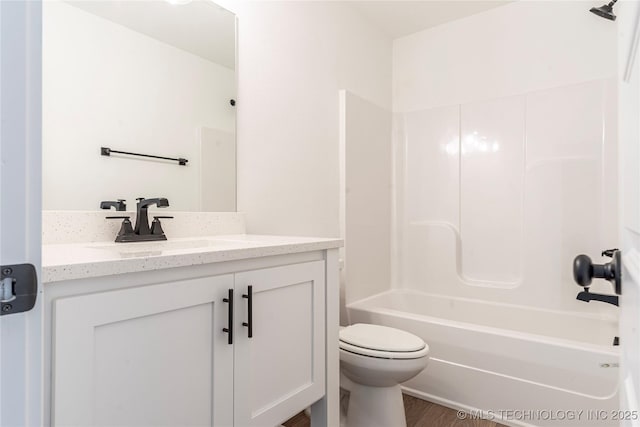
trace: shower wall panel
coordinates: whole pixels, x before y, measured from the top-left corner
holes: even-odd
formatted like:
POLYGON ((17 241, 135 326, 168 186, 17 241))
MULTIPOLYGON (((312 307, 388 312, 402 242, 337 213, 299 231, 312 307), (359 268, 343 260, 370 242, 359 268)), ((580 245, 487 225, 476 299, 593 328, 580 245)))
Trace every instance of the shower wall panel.
POLYGON ((468 281, 481 284, 486 283, 506 287, 516 287, 522 279, 522 255, 523 199, 525 131, 525 98, 520 96, 462 105, 461 110, 461 149, 459 154, 461 168, 460 191, 460 238, 462 243, 461 264, 461 276, 468 281))
MULTIPOLYGON (((579 289, 572 280, 572 258, 583 252, 600 262, 600 250, 617 245, 617 190, 615 83, 613 79, 592 81, 509 97, 405 113, 396 121, 399 149, 405 155, 398 164, 397 192, 398 234, 397 286, 433 293, 586 312, 610 311, 609 307, 588 305, 574 299, 579 289)), ((609 292, 608 284, 594 284, 594 290, 609 292)))

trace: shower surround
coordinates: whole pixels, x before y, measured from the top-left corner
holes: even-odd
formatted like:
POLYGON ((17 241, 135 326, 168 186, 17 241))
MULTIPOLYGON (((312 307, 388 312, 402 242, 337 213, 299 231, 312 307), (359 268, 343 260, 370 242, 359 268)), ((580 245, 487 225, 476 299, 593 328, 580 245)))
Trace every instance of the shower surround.
MULTIPOLYGON (((611 345, 618 329, 618 307, 593 301, 586 303, 575 299, 581 289, 572 279, 572 259, 583 252, 601 264, 600 251, 618 246, 617 143, 616 27, 592 15, 578 2, 515 2, 393 41, 393 127, 389 144, 392 160, 390 280, 387 287, 362 281, 364 271, 383 271, 376 263, 352 262, 359 247, 378 242, 349 232, 353 218, 384 217, 385 207, 350 182, 349 176, 369 176, 373 168, 354 157, 346 156, 346 299, 349 322, 370 322, 404 329, 423 338, 430 346, 431 363, 423 373, 405 385, 405 391, 451 407, 469 410, 484 409, 507 425, 606 425, 598 418, 565 419, 519 418, 503 411, 615 410, 618 406, 618 348, 611 345)), ((353 102, 347 112, 346 146, 364 144, 348 126, 360 126, 354 118, 374 108, 353 102)), ((592 285, 593 292, 613 293, 610 283, 603 281, 592 285)))
MULTIPOLYGON (((581 252, 598 259, 601 249, 617 246, 617 202, 616 87, 614 79, 603 79, 515 96, 395 114, 396 177, 393 279, 391 289, 346 305, 350 323, 373 323, 399 328, 418 335, 429 344, 431 362, 425 371, 404 385, 407 393, 469 412, 483 408, 485 417, 516 426, 615 425, 614 421, 588 417, 588 411, 615 411, 618 406, 618 350, 612 344, 617 332, 617 307, 597 302, 585 303, 575 299, 581 289, 572 280, 572 259, 581 252), (551 411, 584 411, 579 419, 543 418, 551 411), (508 411, 524 411, 532 417, 523 420, 508 411)), ((607 281, 591 287, 598 292, 613 293, 607 281)), ((347 238, 347 268, 350 261, 350 242, 347 238)))
MULTIPOLYGON (((615 316, 616 308, 602 304, 577 301, 575 296, 580 289, 572 280, 572 259, 581 252, 600 260, 600 251, 617 245, 617 211, 616 86, 614 80, 597 80, 522 95, 398 114, 395 118, 398 157, 397 232, 398 262, 396 276, 398 287, 431 293, 556 310, 615 316)), ((599 291, 612 292, 610 284, 604 282, 593 286, 599 291)))

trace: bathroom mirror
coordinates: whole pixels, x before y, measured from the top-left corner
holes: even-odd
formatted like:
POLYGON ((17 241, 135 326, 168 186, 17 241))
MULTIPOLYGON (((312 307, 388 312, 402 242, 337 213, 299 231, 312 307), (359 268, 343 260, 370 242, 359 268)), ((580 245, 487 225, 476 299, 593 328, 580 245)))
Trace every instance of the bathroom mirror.
POLYGON ((208 0, 101 1, 53 1, 43 2, 43 208, 47 210, 97 210, 102 200, 127 199, 127 210, 134 210, 137 197, 167 197, 171 211, 236 211, 236 160, 235 127, 236 67, 236 16, 208 0), (136 156, 118 151, 157 157, 136 156))

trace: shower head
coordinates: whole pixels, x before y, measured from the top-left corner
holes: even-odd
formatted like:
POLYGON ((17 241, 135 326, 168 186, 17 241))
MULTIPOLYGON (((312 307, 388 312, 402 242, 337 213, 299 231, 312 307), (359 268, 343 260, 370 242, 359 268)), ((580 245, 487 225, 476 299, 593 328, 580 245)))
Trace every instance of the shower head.
POLYGON ((594 7, 590 9, 590 13, 591 12, 599 16, 612 21, 616 21, 616 16, 613 12, 613 7, 617 0, 612 0, 611 2, 600 7, 594 7))

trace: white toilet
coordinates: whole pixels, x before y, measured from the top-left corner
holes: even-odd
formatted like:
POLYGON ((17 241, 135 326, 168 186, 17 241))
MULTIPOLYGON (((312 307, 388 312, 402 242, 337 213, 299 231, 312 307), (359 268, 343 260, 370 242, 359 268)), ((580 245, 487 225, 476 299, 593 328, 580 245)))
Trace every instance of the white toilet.
POLYGON ((402 394, 399 384, 412 378, 421 372, 427 366, 429 347, 421 338, 402 330, 383 326, 367 324, 356 324, 340 329, 340 360, 341 372, 352 382, 349 386, 350 395, 346 419, 346 427, 406 427, 406 422, 402 394))

